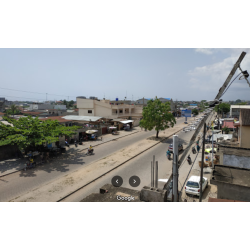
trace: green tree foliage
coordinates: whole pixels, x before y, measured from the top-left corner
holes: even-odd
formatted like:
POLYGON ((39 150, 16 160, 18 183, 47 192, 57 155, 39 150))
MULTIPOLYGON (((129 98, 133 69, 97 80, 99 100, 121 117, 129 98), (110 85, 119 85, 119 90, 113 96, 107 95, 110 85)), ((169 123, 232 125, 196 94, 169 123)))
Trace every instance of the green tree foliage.
POLYGON ((143 118, 140 122, 140 126, 150 131, 155 128, 156 132, 156 138, 158 138, 159 131, 165 130, 166 128, 173 127, 176 122, 176 121, 172 113, 168 112, 171 111, 170 104, 169 102, 163 103, 156 97, 155 100, 149 100, 146 107, 143 108, 143 110, 142 114, 143 118))
POLYGON ((60 123, 56 120, 48 120, 42 121, 37 118, 32 118, 31 116, 23 117, 18 120, 12 119, 6 116, 3 118, 14 126, 6 125, 0 122, 0 146, 7 145, 17 145, 21 149, 34 148, 38 148, 45 143, 50 143, 59 141, 59 136, 65 135, 70 136, 77 133, 75 131, 81 127, 75 126, 66 127, 65 125, 58 124, 60 123))
POLYGON ((230 104, 226 103, 220 103, 220 104, 215 106, 215 111, 218 113, 223 112, 224 113, 228 113, 230 110, 230 104))
POLYGON ((234 102, 237 104, 242 102, 241 99, 238 99, 234 102))
POLYGON ((192 112, 192 114, 196 115, 195 116, 199 114, 199 111, 197 109, 193 109, 192 112))
POLYGON ((13 115, 13 116, 17 114, 20 114, 21 113, 17 106, 14 104, 12 104, 9 110, 8 108, 5 113, 7 115, 13 115))
POLYGON ((238 103, 238 105, 247 105, 248 102, 240 102, 242 103, 238 103))
POLYGON ((226 125, 222 130, 226 133, 224 134, 229 134, 230 130, 226 125))
POLYGON ((70 108, 74 108, 74 105, 75 101, 71 100, 72 101, 67 101, 64 99, 65 100, 60 100, 62 101, 62 105, 67 105, 65 106, 69 109, 70 108))

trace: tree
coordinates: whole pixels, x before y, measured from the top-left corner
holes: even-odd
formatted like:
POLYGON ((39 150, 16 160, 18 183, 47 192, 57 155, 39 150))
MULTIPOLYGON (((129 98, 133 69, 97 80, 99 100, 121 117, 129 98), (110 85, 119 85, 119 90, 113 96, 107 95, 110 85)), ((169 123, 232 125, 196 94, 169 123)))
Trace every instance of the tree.
POLYGON ((196 115, 195 116, 199 114, 199 111, 197 109, 193 109, 192 112, 192 114, 196 115))
POLYGON ((15 114, 19 114, 20 112, 20 111, 15 104, 12 104, 10 108, 11 109, 6 110, 5 114, 6 112, 6 115, 13 115, 14 117, 15 114))
POLYGON ((230 104, 226 103, 220 103, 220 104, 215 106, 215 110, 217 113, 222 112, 226 114, 227 113, 230 111, 230 104))
POLYGON ((175 118, 171 112, 170 103, 166 102, 167 103, 162 103, 156 96, 155 100, 149 100, 146 107, 143 108, 142 117, 143 117, 141 121, 140 122, 140 126, 150 131, 155 128, 156 132, 156 138, 158 138, 159 131, 165 130, 166 128, 173 127, 176 122, 175 118))
POLYGON ((238 105, 247 105, 249 103, 247 102, 240 102, 242 103, 238 103, 238 105))
POLYGON ((3 118, 14 126, 6 125, 0 122, 0 146, 7 145, 17 145, 21 149, 27 150, 30 148, 34 149, 38 149, 45 143, 50 143, 59 141, 59 136, 65 135, 70 136, 77 133, 75 131, 81 127, 75 126, 66 127, 65 125, 58 124, 60 123, 56 120, 48 120, 42 121, 37 118, 32 118, 31 116, 23 117, 18 120, 12 119, 6 116, 3 118))
POLYGON ((230 130, 226 125, 222 130, 226 133, 224 134, 229 134, 230 130))
POLYGON ((240 103, 243 102, 239 99, 238 99, 234 102, 236 103, 240 103))

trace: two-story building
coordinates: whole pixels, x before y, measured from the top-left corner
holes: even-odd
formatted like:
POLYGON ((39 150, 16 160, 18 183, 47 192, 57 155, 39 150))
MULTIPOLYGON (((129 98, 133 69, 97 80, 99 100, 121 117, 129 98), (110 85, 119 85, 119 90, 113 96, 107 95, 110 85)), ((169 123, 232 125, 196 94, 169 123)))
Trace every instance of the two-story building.
POLYGON ((239 121, 234 123, 234 125, 236 128, 236 133, 238 137, 239 146, 243 148, 250 148, 250 109, 242 109, 241 108, 240 113, 239 121))
POLYGON ((77 107, 79 110, 79 116, 98 116, 110 119, 122 118, 127 119, 134 119, 132 120, 140 119, 142 116, 142 109, 143 109, 142 105, 131 105, 127 104, 115 103, 105 99, 101 100, 93 99, 88 99, 80 97, 77 97, 77 107))
POLYGON ((250 105, 231 105, 230 108, 230 117, 235 118, 239 118, 240 114, 240 110, 243 109, 250 109, 250 105))

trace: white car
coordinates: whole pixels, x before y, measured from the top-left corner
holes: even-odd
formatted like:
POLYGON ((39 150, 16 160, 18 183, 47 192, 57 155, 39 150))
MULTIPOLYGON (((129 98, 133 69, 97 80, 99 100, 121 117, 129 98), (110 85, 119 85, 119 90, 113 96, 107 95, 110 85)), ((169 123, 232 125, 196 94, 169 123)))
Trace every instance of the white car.
MULTIPOLYGON (((185 189, 186 194, 197 195, 195 196, 200 196, 200 191, 201 187, 200 182, 200 176, 191 176, 187 182, 185 188, 185 189)), ((202 191, 204 192, 205 189, 208 185, 208 179, 205 177, 203 177, 202 186, 202 191)))

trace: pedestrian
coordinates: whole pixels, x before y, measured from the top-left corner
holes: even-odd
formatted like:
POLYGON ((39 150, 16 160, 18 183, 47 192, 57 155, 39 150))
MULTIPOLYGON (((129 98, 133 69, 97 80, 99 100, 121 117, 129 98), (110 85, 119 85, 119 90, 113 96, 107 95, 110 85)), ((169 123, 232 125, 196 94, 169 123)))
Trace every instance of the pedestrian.
POLYGON ((197 146, 197 151, 199 154, 200 147, 198 143, 197 146))

